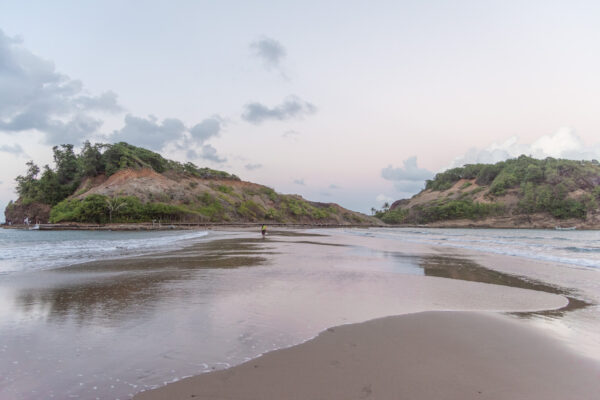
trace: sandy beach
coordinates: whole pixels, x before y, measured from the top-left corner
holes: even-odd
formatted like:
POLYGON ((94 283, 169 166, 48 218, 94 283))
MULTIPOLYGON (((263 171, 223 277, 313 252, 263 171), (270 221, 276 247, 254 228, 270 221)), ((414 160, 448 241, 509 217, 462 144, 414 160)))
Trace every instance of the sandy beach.
MULTIPOLYGON (((405 275, 392 293, 381 291, 384 286, 373 285, 378 273, 369 276, 370 286, 360 282, 353 293, 366 303, 383 299, 387 305, 401 299, 394 309, 403 315, 328 328, 313 340, 287 349, 274 351, 230 369, 204 374, 137 395, 135 399, 363 399, 367 398, 382 399, 594 399, 600 391, 600 362, 560 341, 552 331, 531 321, 548 319, 542 314, 560 318, 592 305, 571 294, 566 288, 570 279, 562 274, 552 274, 552 266, 515 258, 446 250, 415 245, 404 245, 379 239, 370 241, 368 249, 386 252, 401 252, 406 258, 417 257, 429 278, 405 275), (522 316, 518 318, 506 316, 509 311, 522 316), (536 279, 536 270, 546 282, 536 279), (525 270, 530 274, 528 278, 523 277, 525 270)), ((335 236, 311 240, 315 243, 334 245, 365 245, 364 239, 335 236)), ((337 259, 334 246, 328 256, 315 249, 311 261, 318 264, 320 257, 337 259)), ((331 303, 316 293, 310 296, 315 307, 328 307, 331 303)), ((573 274, 584 274, 580 279, 596 278, 590 271, 576 270, 573 274)))
POLYGON ((231 369, 202 375, 135 396, 139 400, 180 399, 333 399, 594 399, 600 391, 600 368, 598 364, 567 351, 554 340, 516 322, 495 314, 469 312, 425 312, 375 320, 363 323, 330 328, 313 340, 298 346, 273 352, 231 369))
POLYGON ((132 257, 96 261, 63 268, 8 275, 0 284, 3 305, 0 328, 6 362, 1 364, 0 398, 35 399, 43 395, 58 398, 147 398, 266 399, 439 398, 534 399, 563 398, 592 399, 600 389, 600 347, 597 334, 600 279, 596 270, 561 266, 519 258, 402 241, 373 236, 374 230, 275 230, 263 241, 255 231, 221 231, 191 242, 182 248, 132 257))

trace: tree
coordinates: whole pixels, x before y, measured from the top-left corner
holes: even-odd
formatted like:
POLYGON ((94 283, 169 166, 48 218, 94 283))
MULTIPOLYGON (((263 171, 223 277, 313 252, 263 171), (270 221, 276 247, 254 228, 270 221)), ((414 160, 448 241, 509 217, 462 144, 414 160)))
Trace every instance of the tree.
POLYGON ((539 182, 543 181, 544 177, 544 173, 542 169, 538 166, 533 164, 531 164, 527 166, 525 170, 524 181, 529 182, 539 182))
POLYGON ((79 221, 83 222, 87 222, 92 221, 97 223, 101 223, 105 221, 107 208, 106 205, 105 196, 100 195, 96 194, 92 194, 81 201, 79 210, 78 211, 78 215, 79 221))
POLYGON ((113 197, 115 198, 106 198, 107 207, 109 212, 109 222, 112 222, 112 217, 113 213, 126 206, 127 202, 122 198, 118 197, 113 197))
POLYGON ((57 176, 60 184, 63 185, 72 183, 77 176, 78 168, 77 158, 74 153, 72 144, 64 144, 60 146, 54 146, 53 149, 57 176))
POLYGON ((47 165, 44 166, 44 171, 38 183, 39 190, 39 194, 38 198, 41 202, 52 205, 55 205, 63 199, 63 192, 59 183, 57 174, 47 165))
POLYGON ((40 171, 39 167, 32 161, 28 161, 26 164, 28 168, 25 176, 18 175, 15 179, 17 186, 16 190, 19 195, 25 202, 29 201, 33 201, 37 200, 39 190, 38 185, 37 176, 40 171))
POLYGON ((80 173, 83 177, 87 176, 92 177, 96 176, 104 171, 104 165, 103 163, 101 149, 107 145, 101 144, 97 144, 91 145, 89 141, 86 141, 83 146, 78 158, 79 165, 80 169, 80 173))

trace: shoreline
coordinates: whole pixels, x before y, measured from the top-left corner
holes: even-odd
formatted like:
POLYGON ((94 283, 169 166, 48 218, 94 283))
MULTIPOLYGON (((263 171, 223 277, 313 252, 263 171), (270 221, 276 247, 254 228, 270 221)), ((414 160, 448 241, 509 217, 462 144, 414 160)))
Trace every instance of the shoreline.
MULTIPOLYGON (((83 359, 91 361, 91 368, 104 370, 116 360, 150 372, 148 379, 122 367, 99 378, 86 374, 87 378, 48 375, 38 387, 51 387, 60 392, 62 385, 84 383, 85 387, 98 386, 98 392, 76 391, 72 394, 107 395, 115 377, 124 378, 134 391, 121 387, 117 397, 204 372, 222 368, 224 362, 238 366, 247 360, 277 349, 288 349, 334 327, 366 323, 392 315, 403 316, 433 311, 447 313, 505 313, 524 329, 534 327, 527 318, 539 318, 549 309, 571 316, 579 313, 566 306, 570 292, 568 282, 553 282, 564 292, 546 289, 547 293, 534 291, 537 278, 527 284, 519 275, 519 267, 509 274, 524 282, 521 286, 496 274, 481 276, 479 269, 507 271, 513 263, 512 258, 480 253, 472 271, 465 262, 473 252, 375 237, 356 236, 336 230, 317 232, 275 228, 265 241, 253 230, 224 229, 234 234, 215 240, 192 244, 180 249, 117 260, 101 260, 69 267, 12 277, 12 288, 19 303, 15 311, 27 318, 36 310, 46 310, 49 324, 42 324, 34 331, 44 336, 37 341, 43 344, 55 325, 58 329, 74 317, 82 325, 72 332, 79 347, 92 349, 83 359), (80 342, 80 329, 93 331, 96 326, 113 330, 117 335, 100 339, 119 338, 109 358, 95 351, 95 342, 80 342), (141 335, 147 336, 144 346, 136 350, 141 335), (436 275, 439 268, 446 269, 451 276, 436 275)), ((15 349, 22 334, 16 332, 11 346, 15 349)), ((585 278, 589 271, 567 271, 585 278)), ((597 301, 585 311, 595 312, 597 301)), ((47 342, 45 352, 55 346, 47 342)), ((558 347, 569 348, 556 340, 558 347)), ((27 359, 17 358, 23 366, 27 359)))
MULTIPOLYGON (((600 230, 600 225, 580 223, 562 228, 559 220, 544 224, 514 224, 490 223, 482 221, 465 220, 437 221, 429 224, 406 224, 392 225, 383 223, 379 224, 339 224, 297 223, 286 223, 270 222, 266 224, 271 227, 295 229, 344 228, 412 228, 435 229, 480 229, 501 230, 505 229, 528 230, 573 231, 591 231, 600 230)), ((202 222, 184 223, 180 222, 168 223, 161 223, 143 222, 141 223, 120 223, 98 224, 82 223, 32 224, 28 225, 22 224, 0 224, 0 228, 9 229, 42 230, 49 231, 72 230, 95 230, 124 231, 147 230, 175 230, 248 228, 261 226, 264 222, 202 222)))
POLYGON ((319 398, 335 400, 376 398, 447 399, 592 399, 600 390, 600 364, 569 351, 548 335, 496 313, 439 311, 409 314, 380 318, 360 323, 333 327, 321 332, 317 337, 298 345, 264 354, 245 363, 220 371, 210 372, 169 384, 160 388, 139 393, 133 398, 137 400, 182 399, 190 398, 239 400, 262 399, 298 399, 319 398))
MULTIPOLYGON (((70 230, 91 231, 158 231, 171 230, 220 229, 230 229, 234 228, 239 229, 259 227, 264 223, 258 222, 241 223, 175 223, 163 224, 141 223, 89 224, 70 223, 64 224, 33 224, 29 225, 19 224, 8 225, 4 224, 0 225, 0 228, 9 229, 56 231, 70 230)), ((310 223, 304 224, 296 223, 292 224, 280 223, 268 223, 268 227, 296 229, 345 228, 371 228, 375 227, 384 228, 394 226, 380 225, 325 224, 318 224, 310 223)))

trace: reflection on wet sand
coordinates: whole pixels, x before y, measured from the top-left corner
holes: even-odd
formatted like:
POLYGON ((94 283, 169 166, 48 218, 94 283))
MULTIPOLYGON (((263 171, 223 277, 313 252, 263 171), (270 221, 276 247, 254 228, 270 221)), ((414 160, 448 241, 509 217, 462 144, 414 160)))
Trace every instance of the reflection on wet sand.
POLYGON ((203 279, 203 269, 225 269, 257 266, 265 263, 266 258, 258 255, 270 254, 260 243, 261 239, 226 239, 200 243, 182 250, 126 259, 99 261, 75 265, 44 272, 46 285, 20 288, 15 298, 15 305, 25 314, 31 314, 39 308, 46 310, 48 320, 72 318, 81 323, 88 319, 120 320, 119 316, 133 318, 140 314, 135 311, 142 305, 146 311, 164 299, 172 297, 173 289, 178 291, 177 297, 185 297, 184 288, 174 288, 173 283, 203 279))
POLYGON ((419 257, 419 264, 423 269, 426 276, 431 276, 476 282, 506 286, 541 291, 565 296, 569 301, 568 305, 558 310, 550 310, 533 312, 513 313, 515 315, 523 317, 528 317, 536 315, 551 317, 561 317, 567 312, 573 311, 584 308, 592 304, 575 297, 577 295, 573 291, 541 282, 514 275, 507 274, 486 268, 469 259, 451 256, 431 255, 419 257))
MULTIPOLYGON (((389 277, 389 271, 406 274, 437 276, 561 293, 559 289, 488 270, 470 261, 450 256, 409 256, 372 249, 368 246, 347 246, 344 240, 310 237, 326 235, 270 231, 270 237, 238 237, 198 242, 183 249, 117 260, 107 260, 10 277, 0 283, 0 291, 8 311, 0 315, 0 334, 6 363, 0 363, 0 392, 15 394, 8 398, 27 399, 32 389, 55 394, 58 399, 73 395, 82 398, 126 398, 128 394, 183 376, 199 373, 243 361, 245 357, 304 340, 324 328, 356 318, 360 320, 396 313, 409 303, 418 309, 427 297, 407 293, 427 293, 436 297, 436 292, 412 292, 414 287, 401 284, 407 277, 389 277)), ((448 287, 459 283, 431 279, 444 294, 439 297, 441 303, 449 298, 460 306, 464 300, 448 287)))

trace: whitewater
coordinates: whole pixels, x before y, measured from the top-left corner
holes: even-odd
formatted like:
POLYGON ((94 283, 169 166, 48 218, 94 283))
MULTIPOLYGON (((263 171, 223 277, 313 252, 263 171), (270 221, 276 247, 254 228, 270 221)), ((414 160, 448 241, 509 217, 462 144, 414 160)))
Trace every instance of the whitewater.
POLYGON ((102 259, 126 257, 182 248, 191 241, 208 236, 208 231, 73 231, 44 231, 9 229, 0 229, 0 274, 25 271, 42 270, 102 259))
POLYGON ((569 231, 530 229, 453 229, 431 228, 372 228, 367 230, 363 229, 344 229, 345 234, 382 238, 406 242, 464 249, 496 254, 522 257, 536 260, 561 263, 574 267, 600 268, 600 231, 594 230, 569 231))

